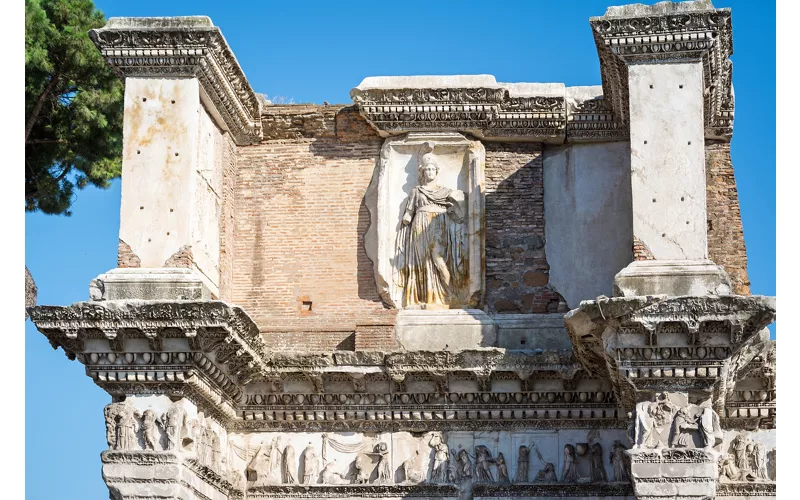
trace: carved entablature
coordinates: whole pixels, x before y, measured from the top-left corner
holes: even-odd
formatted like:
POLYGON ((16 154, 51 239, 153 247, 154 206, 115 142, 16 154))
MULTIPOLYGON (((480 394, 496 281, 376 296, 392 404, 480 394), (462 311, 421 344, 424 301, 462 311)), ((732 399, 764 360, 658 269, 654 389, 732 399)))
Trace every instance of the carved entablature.
POLYGON ((567 118, 563 84, 500 84, 490 75, 444 77, 369 77, 349 93, 361 114, 384 137, 411 132, 433 131, 467 132, 486 139, 538 141, 561 144, 565 138, 567 118))
POLYGON ((587 87, 566 87, 567 120, 567 139, 572 142, 610 141, 627 140, 629 136, 628 126, 615 116, 611 103, 604 98, 602 86, 591 86, 587 87))
POLYGON ((590 21, 601 64, 603 94, 611 105, 617 118, 625 124, 629 124, 628 83, 628 65, 642 63, 658 63, 698 61, 703 64, 705 133, 706 138, 730 140, 733 132, 734 98, 732 83, 732 64, 729 58, 733 53, 730 9, 714 9, 709 2, 695 2, 665 3, 649 6, 610 7, 605 16, 591 18, 590 21))
POLYGON ((720 296, 688 297, 647 296, 649 297, 611 298, 601 297, 594 301, 586 301, 564 318, 577 357, 589 373, 595 377, 609 376, 623 408, 629 410, 640 398, 637 393, 650 393, 659 391, 700 392, 714 395, 715 411, 724 416, 725 401, 739 372, 759 351, 750 347, 761 342, 759 333, 775 319, 775 298, 759 296, 720 296))
POLYGON ((153 18, 111 18, 103 28, 91 30, 89 35, 108 62, 123 79, 127 77, 194 77, 199 80, 204 97, 209 99, 214 109, 238 145, 258 143, 262 136, 259 101, 221 32, 206 16, 191 17, 153 18))

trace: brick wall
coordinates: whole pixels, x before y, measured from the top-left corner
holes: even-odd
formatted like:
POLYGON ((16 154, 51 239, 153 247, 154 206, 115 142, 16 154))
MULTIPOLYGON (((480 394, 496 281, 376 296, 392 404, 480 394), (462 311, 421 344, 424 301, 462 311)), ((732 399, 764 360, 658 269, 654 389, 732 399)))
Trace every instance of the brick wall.
POLYGON ((222 199, 220 221, 220 249, 219 264, 220 280, 219 285, 220 299, 229 302, 233 300, 232 288, 235 233, 236 201, 235 193, 237 170, 236 172, 237 149, 230 135, 226 135, 222 153, 222 199))
MULTIPOLYGON (((511 144, 485 143, 486 153, 486 197, 485 201, 486 239, 486 303, 490 312, 507 313, 540 313, 557 312, 563 299, 549 284, 549 268, 545 254, 545 230, 543 168, 541 144, 511 144)), ((563 303, 561 311, 567 306, 563 303)))
POLYGON ((236 193, 236 206, 232 301, 245 309, 259 326, 268 342, 281 343, 297 340, 297 347, 334 348, 353 347, 352 337, 357 324, 393 324, 394 312, 383 307, 374 282, 372 264, 364 251, 363 236, 369 224, 369 213, 364 203, 364 197, 378 159, 381 143, 377 135, 368 128, 366 134, 352 133, 358 119, 337 120, 337 113, 353 113, 339 106, 301 106, 282 117, 281 107, 268 107, 266 139, 260 145, 238 148, 236 193), (341 138, 337 138, 337 125, 343 124, 341 138))
POLYGON ((707 188, 708 250, 710 259, 725 268, 731 277, 734 293, 742 295, 750 295, 750 283, 747 272, 747 259, 736 183, 730 153, 730 142, 706 140, 705 148, 707 188))

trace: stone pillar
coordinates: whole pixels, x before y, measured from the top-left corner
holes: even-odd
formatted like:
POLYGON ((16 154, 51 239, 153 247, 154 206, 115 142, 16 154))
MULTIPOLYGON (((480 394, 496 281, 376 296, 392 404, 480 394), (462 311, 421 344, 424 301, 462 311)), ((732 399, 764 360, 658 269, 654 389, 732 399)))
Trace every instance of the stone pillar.
POLYGON ((706 203, 705 138, 729 138, 732 131, 732 88, 730 84, 730 10, 715 10, 708 0, 694 2, 662 3, 653 6, 635 5, 609 8, 605 15, 591 20, 603 70, 604 84, 619 116, 630 128, 634 262, 618 274, 615 280, 615 293, 624 296, 663 294, 672 295, 725 295, 731 293, 730 279, 725 271, 708 259, 706 203))
POLYGON ((121 218, 118 268, 98 278, 93 291, 94 299, 191 299, 220 297, 221 215, 223 211, 223 182, 227 149, 259 141, 260 125, 258 101, 220 32, 207 17, 180 17, 176 18, 112 18, 105 27, 89 33, 108 61, 125 81, 121 218))

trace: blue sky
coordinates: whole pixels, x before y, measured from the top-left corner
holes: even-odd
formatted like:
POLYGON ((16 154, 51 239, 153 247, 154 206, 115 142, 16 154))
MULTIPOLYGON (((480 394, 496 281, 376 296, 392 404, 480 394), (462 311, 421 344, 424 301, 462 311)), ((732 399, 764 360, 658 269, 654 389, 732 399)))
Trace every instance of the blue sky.
MULTIPOLYGON (((349 91, 366 76, 430 74, 492 74, 501 82, 561 82, 567 85, 600 85, 599 64, 587 18, 603 14, 608 5, 626 3, 617 1, 528 1, 498 2, 492 10, 487 2, 314 2, 124 1, 99 0, 95 4, 108 16, 152 16, 207 15, 220 27, 255 91, 299 103, 350 103, 349 91)), ((111 399, 86 376, 83 367, 52 348, 28 320, 26 324, 26 498, 35 499, 85 500, 109 498, 101 476, 100 452, 106 448, 102 409, 111 399)), ((715 0, 715 6, 733 8, 736 115, 732 150, 748 256, 748 269, 754 294, 775 295, 775 186, 775 3, 715 0)), ((67 304, 88 299, 88 282, 99 274, 115 267, 119 225, 120 185, 117 180, 108 191, 89 188, 78 193, 71 218, 25 214, 25 260, 39 287, 39 304, 67 304)))

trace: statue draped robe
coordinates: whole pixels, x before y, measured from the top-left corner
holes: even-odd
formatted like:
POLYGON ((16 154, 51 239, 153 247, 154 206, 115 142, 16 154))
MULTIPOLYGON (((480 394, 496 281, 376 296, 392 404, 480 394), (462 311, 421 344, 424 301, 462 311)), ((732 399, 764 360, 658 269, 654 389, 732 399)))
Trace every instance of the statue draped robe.
POLYGON ((411 217, 411 222, 401 227, 397 237, 395 266, 398 272, 397 283, 403 290, 403 307, 433 304, 444 306, 465 305, 468 275, 467 270, 465 234, 461 204, 464 196, 462 192, 444 187, 415 186, 409 196, 404 215, 411 217))

